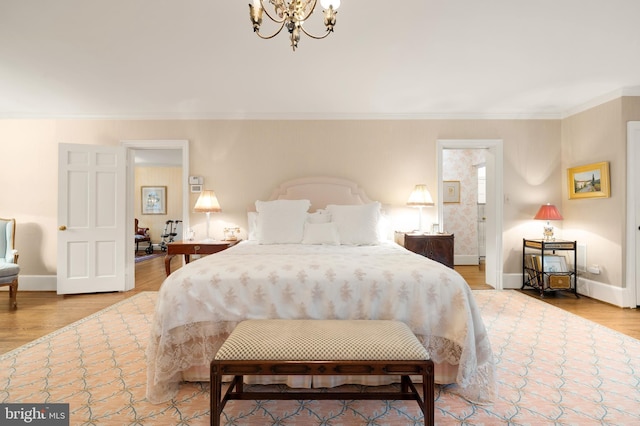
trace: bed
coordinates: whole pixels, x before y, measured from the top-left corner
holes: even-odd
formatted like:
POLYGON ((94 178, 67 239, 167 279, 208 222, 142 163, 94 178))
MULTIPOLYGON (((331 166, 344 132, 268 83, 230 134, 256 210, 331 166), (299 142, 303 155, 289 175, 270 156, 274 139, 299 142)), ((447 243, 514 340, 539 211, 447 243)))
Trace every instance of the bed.
MULTIPOLYGON (((410 252, 387 238, 379 203, 371 201, 358 185, 346 180, 325 177, 300 179, 284 183, 274 191, 269 200, 256 202, 256 211, 248 214, 249 238, 220 253, 191 262, 170 275, 160 288, 147 349, 147 398, 156 404, 171 399, 184 381, 209 381, 209 362, 228 335, 240 321, 247 319, 391 319, 405 322, 429 351, 434 362, 436 383, 451 385, 451 390, 474 402, 485 403, 493 401, 495 389, 495 370, 492 351, 485 327, 468 285, 457 272, 439 263, 410 252)), ((346 383, 373 385, 387 384, 389 379, 376 376, 270 376, 264 383, 285 383, 292 387, 331 387, 346 383)))

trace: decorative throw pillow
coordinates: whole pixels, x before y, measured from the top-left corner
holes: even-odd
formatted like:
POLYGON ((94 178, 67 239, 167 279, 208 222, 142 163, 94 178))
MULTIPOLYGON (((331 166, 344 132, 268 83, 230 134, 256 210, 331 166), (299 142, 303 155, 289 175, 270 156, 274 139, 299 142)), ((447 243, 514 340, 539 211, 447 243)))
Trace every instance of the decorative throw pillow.
POLYGON ((304 236, 302 242, 304 244, 340 245, 340 241, 338 231, 336 224, 332 222, 322 223, 312 223, 308 222, 305 223, 304 236))
POLYGON ((273 201, 256 201, 255 205, 258 214, 257 223, 257 239, 260 244, 274 244, 301 243, 304 232, 304 226, 307 216, 307 211, 310 206, 310 200, 275 200, 273 201))
POLYGON ((307 218, 307 222, 310 223, 326 223, 331 222, 331 215, 327 210, 323 209, 319 209, 315 211, 317 212, 312 213, 308 213, 307 218))
POLYGON ((380 206, 379 201, 367 204, 361 205, 328 205, 327 209, 331 214, 332 220, 337 226, 341 244, 354 245, 374 245, 379 243, 378 232, 378 222, 380 215, 380 206))

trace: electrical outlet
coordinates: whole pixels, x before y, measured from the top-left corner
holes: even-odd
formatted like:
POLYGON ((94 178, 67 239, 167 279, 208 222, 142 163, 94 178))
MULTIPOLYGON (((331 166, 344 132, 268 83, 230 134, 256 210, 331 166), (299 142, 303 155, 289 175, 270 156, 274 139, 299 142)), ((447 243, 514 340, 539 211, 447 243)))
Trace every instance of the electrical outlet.
POLYGON ((599 265, 595 264, 588 267, 587 266, 587 271, 590 273, 597 275, 601 273, 601 269, 600 271, 599 265))

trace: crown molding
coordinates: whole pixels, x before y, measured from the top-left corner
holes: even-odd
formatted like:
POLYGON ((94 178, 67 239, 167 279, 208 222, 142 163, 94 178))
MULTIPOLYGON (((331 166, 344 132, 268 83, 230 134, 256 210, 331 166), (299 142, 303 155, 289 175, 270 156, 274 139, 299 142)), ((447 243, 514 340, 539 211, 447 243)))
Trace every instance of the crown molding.
POLYGON ((633 86, 631 87, 624 87, 600 96, 568 110, 563 113, 561 118, 564 119, 576 114, 580 113, 608 102, 625 96, 640 96, 640 86, 633 86))
POLYGON ((323 121, 338 120, 364 121, 369 120, 482 120, 555 120, 563 118, 560 113, 475 113, 471 112, 467 113, 302 113, 292 112, 288 113, 197 113, 190 114, 180 113, 108 114, 63 114, 57 113, 53 114, 41 113, 36 114, 24 113, 0 114, 0 119, 60 120, 146 120, 150 121, 157 120, 254 120, 258 121, 295 120, 323 121))

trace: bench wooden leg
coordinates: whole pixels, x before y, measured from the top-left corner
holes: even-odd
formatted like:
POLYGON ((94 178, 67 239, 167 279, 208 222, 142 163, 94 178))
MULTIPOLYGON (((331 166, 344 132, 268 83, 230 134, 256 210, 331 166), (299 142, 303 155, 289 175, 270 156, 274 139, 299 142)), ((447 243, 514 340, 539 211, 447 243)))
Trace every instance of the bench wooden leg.
MULTIPOLYGON (((278 368, 286 368, 289 373, 313 375, 315 373, 326 375, 335 373, 340 370, 353 368, 349 361, 339 362, 321 362, 317 363, 311 362, 298 362, 248 361, 244 362, 232 361, 220 361, 214 360, 211 364, 211 379, 210 424, 216 426, 220 425, 224 407, 229 400, 255 400, 259 399, 294 400, 300 399, 307 400, 415 400, 422 411, 425 425, 434 425, 435 417, 434 394, 435 390, 434 379, 434 367, 431 361, 416 363, 411 367, 404 361, 403 369, 415 369, 411 374, 418 374, 422 376, 422 398, 408 374, 401 374, 401 391, 364 393, 358 392, 335 392, 319 393, 297 390, 290 392, 265 392, 245 391, 243 385, 243 374, 254 374, 261 375, 265 374, 282 373, 278 368), (234 377, 223 396, 222 387, 222 375, 233 375, 234 377)), ((387 367, 383 361, 378 367, 388 371, 387 367)))
POLYGON ((220 418, 222 411, 221 407, 222 403, 221 390, 222 392, 222 375, 218 365, 213 364, 211 365, 210 398, 210 424, 213 426, 220 426, 220 418))
POLYGON ((423 412, 424 416, 424 424, 431 426, 435 425, 435 414, 434 412, 435 408, 434 401, 435 395, 434 372, 434 366, 432 361, 424 366, 422 378, 423 386, 423 398, 424 408, 423 412))

